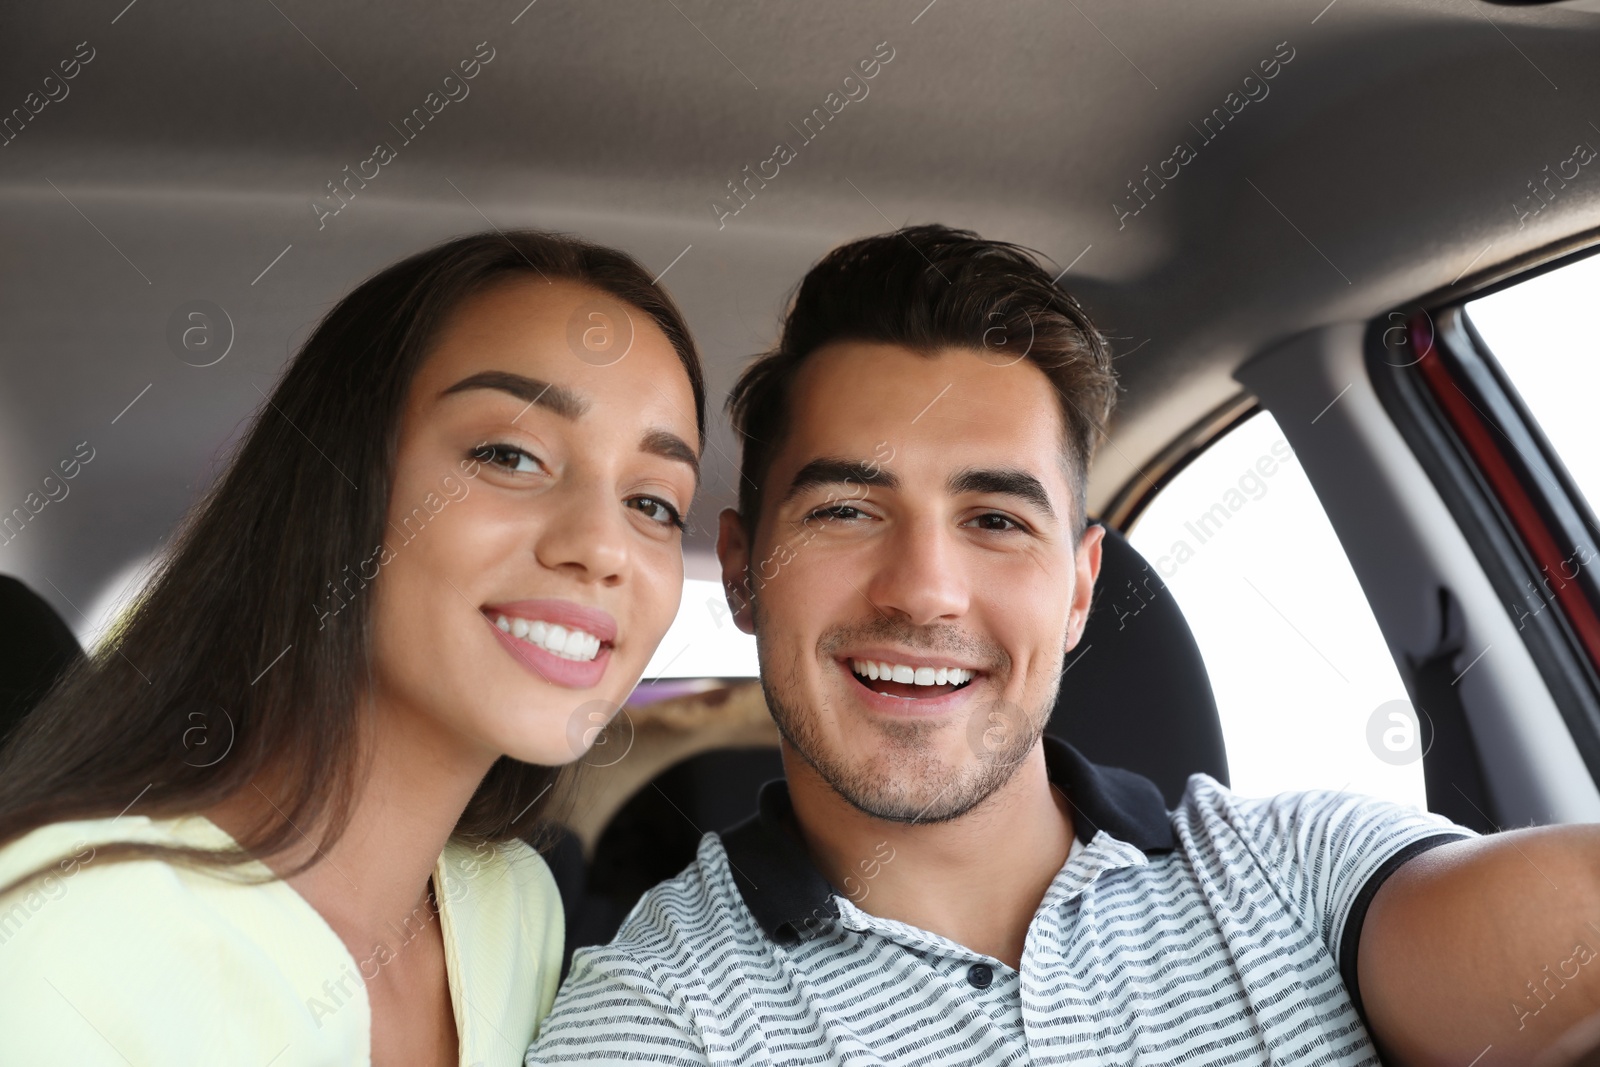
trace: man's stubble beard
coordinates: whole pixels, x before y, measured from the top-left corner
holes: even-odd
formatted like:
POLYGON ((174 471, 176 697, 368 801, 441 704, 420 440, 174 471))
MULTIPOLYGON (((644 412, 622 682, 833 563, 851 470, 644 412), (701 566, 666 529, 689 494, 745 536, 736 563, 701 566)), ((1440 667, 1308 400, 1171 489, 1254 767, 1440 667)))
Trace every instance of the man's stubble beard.
MULTIPOLYGON (((981 702, 965 720, 955 723, 861 719, 878 736, 877 752, 852 760, 849 753, 832 751, 817 721, 827 704, 810 712, 799 705, 801 663, 797 656, 780 666, 763 646, 760 613, 754 613, 763 693, 781 736, 824 782, 857 810, 872 817, 900 823, 934 823, 950 821, 969 813, 1006 785, 1040 739, 1053 704, 1029 712, 996 696, 981 702), (952 730, 961 731, 965 742, 956 747, 957 760, 970 753, 974 760, 951 767, 941 753, 952 730)), ((912 629, 891 624, 874 628, 894 633, 903 642, 912 629)), ((825 636, 818 650, 830 642, 825 636)))

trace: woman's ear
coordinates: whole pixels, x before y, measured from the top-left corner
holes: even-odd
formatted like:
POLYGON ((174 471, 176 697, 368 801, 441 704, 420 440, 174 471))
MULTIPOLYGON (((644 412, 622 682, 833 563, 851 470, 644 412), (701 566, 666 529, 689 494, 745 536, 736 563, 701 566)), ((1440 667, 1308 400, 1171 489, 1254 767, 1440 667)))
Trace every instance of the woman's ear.
POLYGON ((749 575, 749 547, 743 523, 738 512, 730 507, 720 512, 717 552, 721 566, 724 591, 732 617, 739 629, 748 634, 754 634, 752 599, 754 594, 749 575))

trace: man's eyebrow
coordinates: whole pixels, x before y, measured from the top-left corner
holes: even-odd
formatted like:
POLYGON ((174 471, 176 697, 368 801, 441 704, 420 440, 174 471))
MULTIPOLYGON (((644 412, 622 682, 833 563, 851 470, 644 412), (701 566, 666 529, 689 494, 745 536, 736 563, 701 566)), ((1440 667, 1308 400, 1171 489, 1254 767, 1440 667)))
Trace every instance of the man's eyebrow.
POLYGON ((788 501, 806 490, 825 485, 857 483, 864 485, 873 485, 892 490, 900 486, 899 478, 878 464, 863 461, 826 457, 809 461, 793 477, 780 503, 788 501))
POLYGON ((440 393, 440 397, 476 389, 488 389, 507 393, 532 405, 543 407, 566 419, 577 420, 589 410, 589 403, 581 394, 567 387, 504 371, 486 371, 471 375, 440 393))
POLYGON ((656 428, 646 432, 639 443, 640 451, 687 464, 693 473, 697 487, 700 479, 699 458, 693 449, 679 436, 667 430, 656 428))
POLYGON ((969 468, 952 474, 947 483, 947 489, 953 495, 973 493, 1001 494, 1020 498, 1038 511, 1052 519, 1056 517, 1049 495, 1042 482, 1032 474, 1017 468, 969 468))

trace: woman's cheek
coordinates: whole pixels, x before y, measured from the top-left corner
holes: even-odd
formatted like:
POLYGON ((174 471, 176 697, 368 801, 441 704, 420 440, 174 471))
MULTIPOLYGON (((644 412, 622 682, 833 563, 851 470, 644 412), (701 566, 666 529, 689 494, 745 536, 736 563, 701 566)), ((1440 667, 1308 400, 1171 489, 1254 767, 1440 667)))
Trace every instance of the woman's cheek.
POLYGON ((640 644, 646 661, 664 638, 678 611, 683 592, 683 570, 681 556, 674 556, 659 567, 653 577, 638 592, 643 609, 638 616, 649 640, 640 644))

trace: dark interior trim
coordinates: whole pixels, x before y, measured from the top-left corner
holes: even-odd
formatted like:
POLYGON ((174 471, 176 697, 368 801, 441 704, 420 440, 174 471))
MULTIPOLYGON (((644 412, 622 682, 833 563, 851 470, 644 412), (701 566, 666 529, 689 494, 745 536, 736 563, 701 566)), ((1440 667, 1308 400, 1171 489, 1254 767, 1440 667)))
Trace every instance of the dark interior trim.
POLYGON ((1240 393, 1212 410, 1177 437, 1124 483, 1103 510, 1098 521, 1125 533, 1152 500, 1184 469, 1213 443, 1260 409, 1259 401, 1250 393, 1240 393))
MULTIPOLYGON (((1564 472, 1551 467, 1549 445, 1488 367, 1457 303, 1433 309, 1412 307, 1375 320, 1368 331, 1366 366, 1378 397, 1441 496, 1510 616, 1544 679, 1592 778, 1600 783, 1600 674, 1556 601, 1534 613, 1518 609, 1543 576, 1537 552, 1524 537, 1530 515, 1513 516, 1480 462, 1483 447, 1492 447, 1504 470, 1487 472, 1503 483, 1509 471, 1522 493, 1538 503, 1537 518, 1560 545, 1572 540, 1573 527, 1551 521, 1575 506, 1572 498, 1552 502, 1552 485, 1571 491, 1564 472), (1475 441, 1464 440, 1459 418, 1476 419, 1475 441), (1441 402, 1440 389, 1452 390, 1450 410, 1441 402)), ((1595 574, 1578 574, 1589 587, 1586 599, 1594 603, 1595 574)))
POLYGON ((1488 479, 1542 575, 1554 605, 1559 605, 1590 665, 1600 667, 1600 588, 1593 569, 1568 559, 1582 545, 1592 557, 1600 540, 1600 527, 1560 459, 1500 369, 1469 319, 1459 312, 1448 316, 1442 342, 1451 367, 1441 360, 1425 360, 1419 365, 1488 479), (1562 571, 1564 562, 1573 562, 1575 573, 1568 579, 1562 571))
POLYGON ((1425 294, 1401 311, 1412 313, 1424 309, 1435 309, 1486 296, 1593 254, 1600 254, 1600 224, 1512 258, 1493 263, 1425 294))

